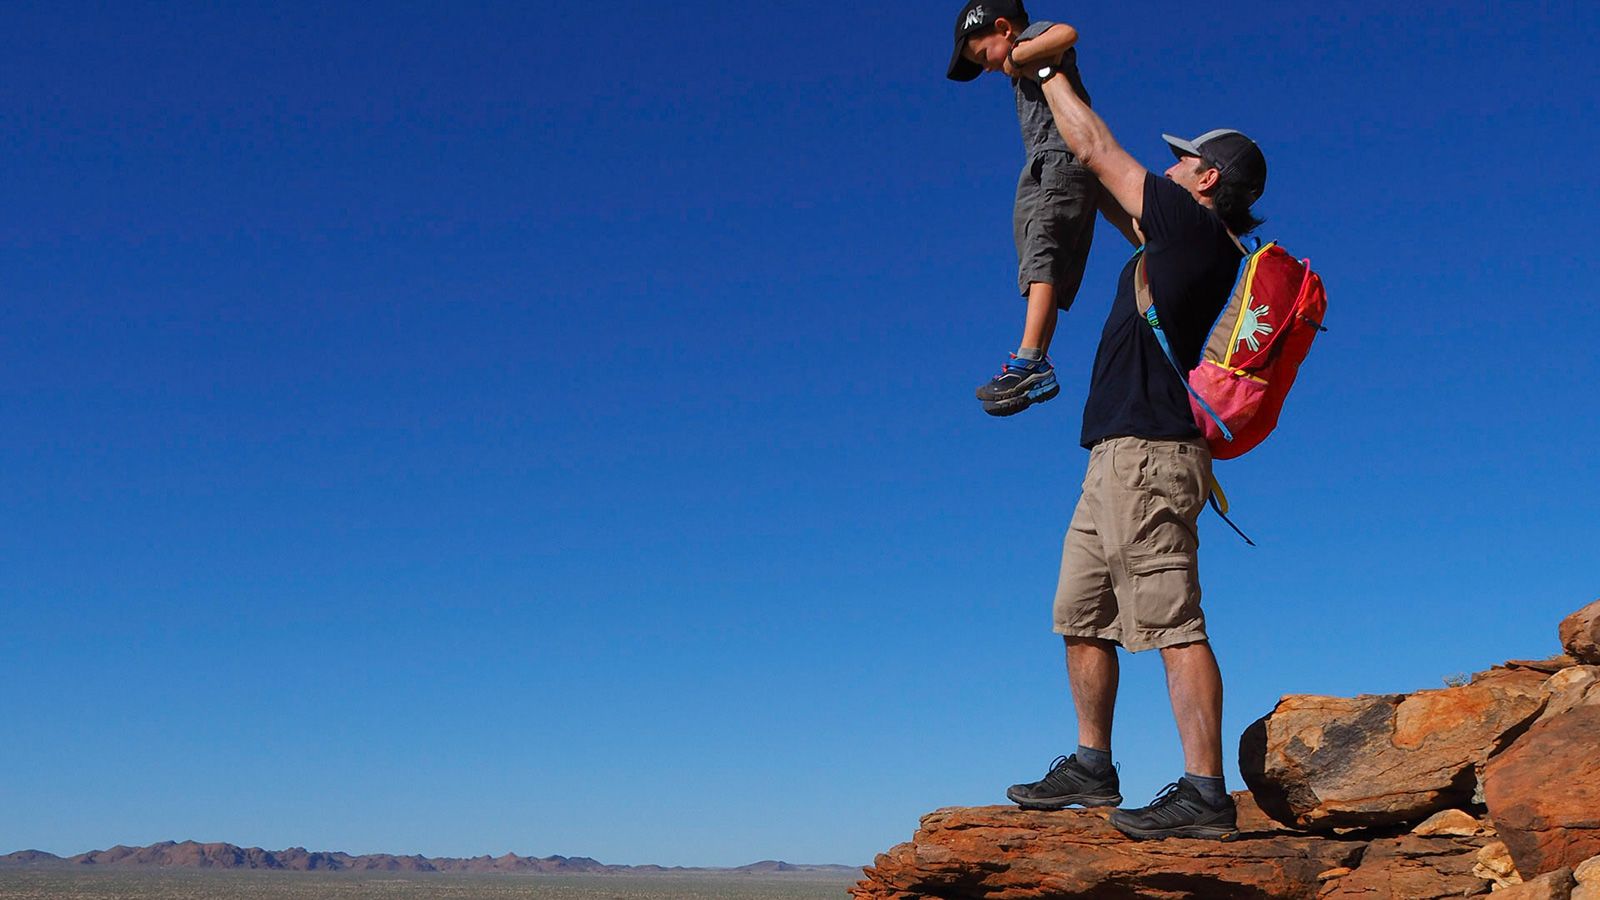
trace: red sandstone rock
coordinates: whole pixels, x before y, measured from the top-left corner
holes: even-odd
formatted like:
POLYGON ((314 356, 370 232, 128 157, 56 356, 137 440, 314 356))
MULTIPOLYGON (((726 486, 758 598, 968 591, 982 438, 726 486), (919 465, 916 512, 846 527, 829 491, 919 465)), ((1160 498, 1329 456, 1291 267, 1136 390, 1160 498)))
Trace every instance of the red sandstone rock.
POLYGON ((1503 663, 1497 668, 1517 669, 1521 668, 1534 670, 1552 674, 1566 668, 1579 664, 1579 661, 1567 655, 1558 655, 1552 657, 1536 660, 1510 660, 1503 663))
POLYGON ((1595 704, 1600 704, 1600 666, 1590 665, 1575 665, 1561 670, 1550 677, 1542 689, 1546 699, 1544 707, 1534 724, 1553 718, 1580 706, 1595 704))
POLYGON ((1287 833, 1294 834, 1303 832, 1291 829, 1265 813, 1256 802, 1250 791, 1236 791, 1231 794, 1236 804, 1236 823, 1240 833, 1262 835, 1277 833, 1287 833))
POLYGON ((1521 884, 1511 886, 1495 892, 1494 896, 1500 900, 1570 900, 1574 883, 1572 869, 1562 868, 1521 884))
POLYGON ((1360 865, 1351 873, 1328 884, 1320 895, 1323 900, 1354 900, 1360 898, 1391 900, 1432 900, 1489 893, 1491 882, 1472 873, 1479 850, 1487 842, 1486 838, 1408 835, 1403 837, 1372 842, 1361 857, 1360 865))
POLYGON ((1539 711, 1544 700, 1539 689, 1548 676, 1540 670, 1498 668, 1475 676, 1469 685, 1402 695, 1367 695, 1351 699, 1302 695, 1285 696, 1271 713, 1249 727, 1240 742, 1240 767, 1245 780, 1263 810, 1285 824, 1316 830, 1418 822, 1439 810, 1470 805, 1476 784, 1475 770, 1510 736, 1515 736, 1539 711))
POLYGON ((1503 900, 1600 900, 1600 643, 1600 600, 1561 624, 1566 656, 1509 662, 1456 687, 1399 695, 1340 698, 1291 695, 1245 733, 1239 758, 1251 794, 1238 794, 1242 839, 1226 844, 1196 841, 1129 842, 1104 821, 1105 811, 1027 812, 1008 807, 940 810, 925 817, 912 840, 880 855, 851 893, 862 900, 1065 898, 1288 898, 1425 900, 1486 894, 1495 887, 1503 900), (1478 789, 1488 796, 1489 822, 1466 814, 1478 789), (1361 829, 1417 825, 1409 835, 1361 829))
POLYGON ((1479 850, 1472 873, 1501 887, 1522 883, 1522 877, 1517 870, 1504 841, 1495 840, 1479 850))
POLYGON ((1582 663, 1591 664, 1600 664, 1600 600, 1597 600, 1570 615, 1559 624, 1559 638, 1567 653, 1582 663))
POLYGON ((862 900, 914 900, 918 898, 1013 900, 1043 898, 1203 898, 1236 897, 1291 898, 1309 900, 1317 895, 1319 874, 1354 863, 1363 845, 1360 841, 1305 835, 1246 836, 1231 842, 1184 840, 1137 842, 1126 839, 1106 821, 1106 811, 1029 812, 1012 807, 948 808, 924 816, 913 839, 880 855, 851 893, 862 900))
POLYGON ((1595 856, 1574 869, 1574 878, 1577 883, 1571 894, 1571 900, 1600 900, 1600 856, 1595 856))
POLYGON ((1411 834, 1424 837, 1441 836, 1467 837, 1487 835, 1493 832, 1492 826, 1459 809, 1449 809, 1435 814, 1414 828, 1411 834))
POLYGON ((1574 867, 1600 852, 1600 727, 1600 705, 1583 705, 1539 723, 1489 762, 1484 775, 1484 794, 1492 820, 1525 879, 1565 866, 1574 867))

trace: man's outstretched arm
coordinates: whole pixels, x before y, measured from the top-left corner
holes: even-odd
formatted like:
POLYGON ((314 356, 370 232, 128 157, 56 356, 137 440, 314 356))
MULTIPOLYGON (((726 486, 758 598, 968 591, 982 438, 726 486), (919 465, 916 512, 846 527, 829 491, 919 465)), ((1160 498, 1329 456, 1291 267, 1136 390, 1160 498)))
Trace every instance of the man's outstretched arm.
POLYGON ((1066 77, 1055 77, 1044 83, 1042 89, 1061 135, 1080 163, 1094 174, 1118 205, 1134 220, 1142 218, 1146 170, 1116 142, 1105 123, 1072 89, 1066 77))

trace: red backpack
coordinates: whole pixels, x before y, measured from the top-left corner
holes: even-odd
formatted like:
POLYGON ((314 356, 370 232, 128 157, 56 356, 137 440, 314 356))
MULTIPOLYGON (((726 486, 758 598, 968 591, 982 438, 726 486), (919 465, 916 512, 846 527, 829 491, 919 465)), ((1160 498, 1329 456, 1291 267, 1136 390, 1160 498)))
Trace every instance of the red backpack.
MULTIPOLYGON (((1275 427, 1287 395, 1316 335, 1325 329, 1322 324, 1326 309, 1326 297, 1321 278, 1311 270, 1309 260, 1297 260, 1275 243, 1267 243, 1246 256, 1234 290, 1206 338, 1198 365, 1186 373, 1179 363, 1159 322, 1141 252, 1134 272, 1137 305, 1189 393, 1192 413, 1216 460, 1239 457, 1262 442, 1275 427)), ((1210 487, 1210 504, 1220 517, 1250 545, 1255 543, 1228 518, 1227 498, 1213 475, 1210 487)))
POLYGON ((1309 260, 1297 260, 1275 243, 1266 243, 1245 258, 1234 290, 1204 342, 1200 363, 1187 373, 1180 366, 1159 323, 1141 254, 1135 273, 1137 303, 1169 360, 1184 378, 1195 419, 1216 459, 1234 459, 1260 444, 1277 424, 1282 406, 1314 339, 1322 328, 1327 302, 1321 278, 1310 268, 1309 260))

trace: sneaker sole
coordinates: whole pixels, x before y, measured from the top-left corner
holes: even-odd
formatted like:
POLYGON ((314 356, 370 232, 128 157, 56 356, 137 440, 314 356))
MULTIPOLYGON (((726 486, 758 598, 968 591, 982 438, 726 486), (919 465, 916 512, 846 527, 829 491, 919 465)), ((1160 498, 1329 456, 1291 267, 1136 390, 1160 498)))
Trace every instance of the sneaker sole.
POLYGON ((1111 824, 1125 835, 1135 840, 1156 840, 1170 838, 1208 839, 1226 842, 1232 840, 1238 836, 1237 826, 1199 825, 1178 826, 1174 828, 1145 830, 1113 822, 1111 824))
POLYGON ((1037 385, 1025 392, 1016 396, 1000 400, 984 401, 983 406, 985 411, 992 416, 1003 417, 1018 414, 1033 404, 1046 402, 1059 394, 1060 390, 1059 383, 1052 378, 1048 383, 1037 385))
POLYGON ((1015 796, 1008 790, 1006 796, 1024 810, 1057 811, 1076 804, 1088 808, 1116 807, 1120 805, 1123 799, 1120 793, 1103 795, 1074 794, 1048 798, 1021 799, 1015 796))
POLYGON ((1009 402, 1058 384, 1054 368, 1046 372, 1032 374, 1022 379, 1003 393, 988 393, 993 384, 984 385, 975 390, 976 398, 987 403, 1009 402))

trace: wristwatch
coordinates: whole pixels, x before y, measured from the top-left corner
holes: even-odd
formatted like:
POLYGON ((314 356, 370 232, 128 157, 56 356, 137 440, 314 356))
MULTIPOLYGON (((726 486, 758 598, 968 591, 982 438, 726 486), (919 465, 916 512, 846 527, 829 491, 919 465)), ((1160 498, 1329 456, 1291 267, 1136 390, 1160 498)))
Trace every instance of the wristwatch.
MULTIPOLYGON (((1038 68, 1035 73, 1036 80, 1041 85, 1059 73, 1059 66, 1047 64, 1038 68)), ((1014 69, 1021 68, 1016 64, 1014 54, 1016 49, 1014 46, 1008 54, 1008 61, 1014 69)))

